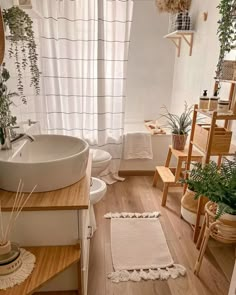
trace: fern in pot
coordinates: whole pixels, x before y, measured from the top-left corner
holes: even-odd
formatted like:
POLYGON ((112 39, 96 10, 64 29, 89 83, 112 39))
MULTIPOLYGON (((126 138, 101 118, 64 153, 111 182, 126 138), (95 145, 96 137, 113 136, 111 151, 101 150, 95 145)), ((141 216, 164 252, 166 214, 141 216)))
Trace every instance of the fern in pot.
POLYGON ((181 200, 181 216, 187 221, 191 224, 195 224, 196 222, 196 217, 198 206, 198 198, 201 197, 203 198, 203 207, 201 213, 200 225, 202 223, 204 214, 204 206, 209 200, 208 198, 200 193, 199 192, 199 187, 203 186, 206 187, 208 186, 208 180, 211 174, 211 167, 207 165, 206 164, 203 168, 202 163, 194 163, 193 165, 193 169, 190 171, 187 179, 181 179, 180 182, 188 184, 188 187, 186 191, 181 200))
POLYGON ((236 221, 236 156, 233 160, 225 159, 219 168, 216 163, 212 161, 208 164, 203 165, 199 164, 195 165, 190 174, 190 178, 181 181, 184 183, 187 183, 189 187, 194 189, 195 193, 195 199, 197 199, 201 196, 205 196, 212 202, 217 203, 217 211, 213 213, 215 213, 215 218, 228 219, 236 221))
POLYGON ((161 117, 164 117, 167 121, 165 125, 162 127, 165 127, 171 130, 172 136, 172 147, 175 149, 180 150, 184 150, 188 135, 189 131, 191 130, 192 120, 193 106, 188 106, 186 102, 185 101, 184 109, 183 113, 181 115, 177 115, 169 112, 168 110, 165 106, 163 107, 164 111, 164 112, 161 117))

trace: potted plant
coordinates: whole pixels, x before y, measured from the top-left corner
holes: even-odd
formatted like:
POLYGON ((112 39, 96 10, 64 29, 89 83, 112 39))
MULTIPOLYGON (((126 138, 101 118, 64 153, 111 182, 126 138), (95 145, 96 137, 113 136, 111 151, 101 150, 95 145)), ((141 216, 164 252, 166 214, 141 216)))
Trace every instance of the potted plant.
POLYGON ((182 114, 180 116, 169 112, 168 109, 164 106, 163 108, 165 112, 162 116, 163 117, 167 119, 167 123, 164 127, 168 128, 171 130, 172 136, 172 145, 174 149, 180 150, 184 150, 188 134, 191 129, 192 119, 193 106, 188 107, 187 103, 185 102, 184 110, 182 114))
POLYGON ((37 96, 40 90, 40 75, 38 65, 38 59, 37 48, 34 36, 33 23, 31 19, 28 14, 17 6, 14 6, 10 8, 3 10, 3 17, 6 29, 9 33, 6 38, 10 41, 9 54, 10 58, 14 57, 15 59, 16 70, 18 78, 18 82, 17 87, 18 91, 21 96, 23 102, 26 103, 26 98, 24 94, 23 76, 23 72, 26 68, 28 64, 31 75, 31 81, 30 86, 34 87, 37 96))
POLYGON ((11 143, 7 142, 6 143, 6 138, 9 138, 10 127, 16 124, 16 117, 12 116, 11 112, 10 107, 12 103, 11 98, 12 97, 17 95, 17 93, 12 93, 8 91, 6 83, 9 80, 10 76, 8 71, 5 67, 4 63, 1 68, 0 79, 0 137, 1 149, 3 149, 8 145, 11 143))
POLYGON ((160 12, 164 12, 175 13, 182 12, 187 10, 190 8, 191 0, 156 0, 156 4, 160 12))
POLYGON ((201 196, 205 196, 211 201, 217 204, 217 211, 215 217, 216 219, 221 217, 223 215, 222 219, 231 219, 236 220, 236 156, 233 160, 225 159, 219 168, 216 163, 212 161, 208 164, 203 165, 198 163, 194 167, 191 171, 189 178, 181 181, 183 183, 187 183, 190 188, 194 189, 195 195, 194 199, 198 199, 201 196))
MULTIPOLYGON (((187 179, 181 179, 180 182, 183 183, 187 183, 188 187, 186 191, 181 200, 181 216, 191 224, 195 224, 196 220, 196 216, 198 205, 198 201, 197 199, 201 196, 203 199, 203 205, 205 205, 209 200, 208 198, 198 193, 199 189, 198 190, 199 186, 206 186, 208 185, 209 171, 208 166, 204 166, 204 168, 202 168, 202 164, 200 163, 195 163, 193 169, 191 170, 187 179)), ((202 215, 200 223, 202 223, 204 214, 204 206, 203 206, 201 214, 202 215)))
POLYGON ((217 80, 222 78, 222 73, 224 60, 226 53, 230 52, 233 47, 236 40, 236 36, 235 15, 235 10, 236 8, 235 1, 223 0, 221 0, 218 6, 217 7, 221 16, 220 20, 218 22, 218 28, 217 32, 219 40, 220 46, 220 50, 216 71, 216 76, 217 80))

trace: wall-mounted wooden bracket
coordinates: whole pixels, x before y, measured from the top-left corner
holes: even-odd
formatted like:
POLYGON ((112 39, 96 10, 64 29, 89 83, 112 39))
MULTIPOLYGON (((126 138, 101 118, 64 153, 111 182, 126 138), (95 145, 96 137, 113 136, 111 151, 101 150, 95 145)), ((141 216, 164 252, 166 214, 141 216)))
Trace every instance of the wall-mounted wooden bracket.
POLYGON ((175 31, 171 33, 167 34, 169 35, 164 36, 164 38, 170 39, 175 45, 177 49, 177 54, 178 58, 180 56, 181 48, 181 43, 182 38, 188 44, 189 48, 189 56, 193 55, 192 54, 193 40, 194 31, 190 30, 178 30, 180 31, 175 31))

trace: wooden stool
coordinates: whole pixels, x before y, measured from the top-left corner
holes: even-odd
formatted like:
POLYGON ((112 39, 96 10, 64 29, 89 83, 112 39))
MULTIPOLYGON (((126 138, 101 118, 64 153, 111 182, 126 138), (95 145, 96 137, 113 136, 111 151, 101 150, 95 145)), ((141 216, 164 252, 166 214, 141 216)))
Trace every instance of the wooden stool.
MULTIPOLYGON (((174 149, 173 149, 171 145, 170 144, 165 164, 165 166, 156 166, 156 168, 153 180, 153 186, 156 186, 158 179, 158 177, 160 177, 164 184, 163 194, 162 198, 162 202, 161 205, 164 206, 166 205, 167 196, 168 192, 168 187, 171 186, 182 186, 178 182, 180 178, 181 172, 183 169, 183 163, 185 164, 187 159, 188 153, 188 149, 186 149, 182 151, 174 149), (170 167, 169 167, 172 154, 177 160, 177 164, 176 168, 170 167), (175 174, 173 174, 171 170, 175 170, 175 174)), ((202 160, 203 156, 198 152, 197 151, 193 151, 191 159, 191 161, 202 162, 202 160)))
POLYGON ((223 219, 224 215, 220 220, 215 221, 215 214, 217 205, 216 204, 212 202, 208 202, 205 207, 205 216, 202 228, 198 239, 198 244, 200 240, 201 241, 201 245, 198 258, 195 265, 194 270, 194 274, 198 275, 199 273, 203 258, 204 254, 206 250, 207 244, 210 236, 214 239, 220 242, 228 244, 232 244, 236 243, 236 221, 232 221, 226 220, 223 219))

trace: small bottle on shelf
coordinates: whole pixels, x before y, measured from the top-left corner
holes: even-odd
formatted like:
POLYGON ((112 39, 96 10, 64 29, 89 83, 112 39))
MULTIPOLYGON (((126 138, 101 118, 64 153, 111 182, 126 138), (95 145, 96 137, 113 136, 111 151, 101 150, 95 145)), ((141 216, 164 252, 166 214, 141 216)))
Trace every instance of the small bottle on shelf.
POLYGON ((222 113, 227 113, 229 110, 229 101, 227 100, 219 100, 218 105, 217 112, 222 113))
POLYGON ((204 92, 202 96, 200 97, 199 102, 199 109, 204 110, 208 110, 209 98, 207 95, 207 90, 204 90, 204 92))
POLYGON ((218 109, 218 105, 219 97, 216 95, 218 94, 217 89, 214 94, 214 96, 213 96, 209 99, 208 110, 210 111, 214 111, 218 109))

